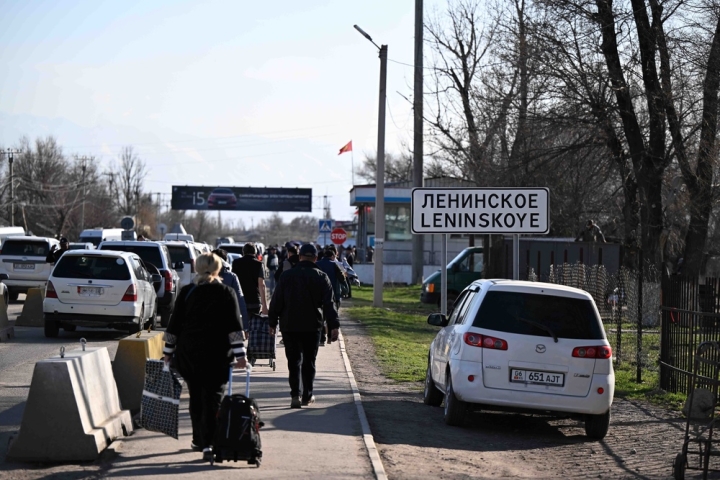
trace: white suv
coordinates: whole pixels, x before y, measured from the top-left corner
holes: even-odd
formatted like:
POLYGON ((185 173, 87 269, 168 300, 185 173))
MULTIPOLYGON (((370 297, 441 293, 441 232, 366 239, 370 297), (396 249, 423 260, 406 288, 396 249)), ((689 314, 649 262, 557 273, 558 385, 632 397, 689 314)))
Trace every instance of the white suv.
POLYGON ((615 384, 611 348, 605 334, 597 308, 591 296, 582 290, 546 283, 503 280, 480 280, 472 283, 459 296, 449 318, 439 314, 430 314, 427 323, 443 327, 430 345, 424 392, 424 403, 437 406, 444 402, 444 419, 448 425, 460 425, 469 408, 525 411, 529 410, 548 414, 577 416, 584 419, 587 437, 602 439, 608 431, 615 384))
POLYGON ((9 300, 16 300, 19 293, 26 293, 29 288, 44 288, 53 267, 52 263, 47 263, 46 257, 53 247, 59 247, 59 241, 53 238, 29 236, 6 237, 0 250, 0 273, 8 274, 8 279, 4 282, 8 288, 9 300))
POLYGON ((179 278, 179 289, 192 282, 195 275, 195 262, 197 258, 202 252, 196 243, 180 241, 163 241, 170 254, 172 266, 178 274, 179 278))
POLYGON ((159 274, 150 274, 138 254, 116 251, 74 250, 64 253, 57 263, 47 283, 46 294, 43 304, 45 337, 57 337, 60 327, 73 332, 77 326, 105 328, 109 327, 127 329, 132 334, 144 326, 154 326, 156 315, 156 295, 153 282, 160 282, 162 278, 159 274))

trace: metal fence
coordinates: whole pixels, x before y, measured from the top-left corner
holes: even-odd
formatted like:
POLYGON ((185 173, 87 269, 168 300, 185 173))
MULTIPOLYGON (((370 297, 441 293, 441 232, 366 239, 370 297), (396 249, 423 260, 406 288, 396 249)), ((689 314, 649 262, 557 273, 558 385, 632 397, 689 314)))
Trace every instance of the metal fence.
MULTIPOLYGON (((698 346, 705 341, 720 341, 720 278, 706 278, 702 283, 698 280, 679 276, 672 276, 663 280, 663 303, 661 307, 661 330, 660 387, 669 392, 689 394, 690 388, 690 380, 693 372, 694 358, 698 346)), ((713 376, 706 364, 697 373, 702 377, 713 376)))
MULTIPOLYGON (((660 321, 659 314, 661 286, 658 275, 651 271, 643 277, 638 271, 621 268, 617 274, 611 274, 601 265, 588 266, 582 263, 551 265, 548 282, 582 289, 592 296, 599 310, 608 339, 612 346, 615 366, 635 366, 637 382, 642 381, 642 370, 657 371, 660 351, 660 321)), ((530 272, 529 279, 537 278, 534 272, 530 272)))

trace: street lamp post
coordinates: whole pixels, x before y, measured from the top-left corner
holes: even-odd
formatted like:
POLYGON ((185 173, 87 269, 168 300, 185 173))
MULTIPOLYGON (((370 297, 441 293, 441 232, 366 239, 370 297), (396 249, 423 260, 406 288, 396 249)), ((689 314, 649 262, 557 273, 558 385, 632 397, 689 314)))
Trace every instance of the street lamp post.
POLYGON ((377 149, 376 168, 375 222, 375 237, 374 270, 373 307, 383 307, 383 259, 385 227, 384 184, 385 142, 386 90, 387 68, 387 55, 388 49, 387 45, 378 46, 369 35, 358 26, 353 27, 379 49, 380 71, 377 149))

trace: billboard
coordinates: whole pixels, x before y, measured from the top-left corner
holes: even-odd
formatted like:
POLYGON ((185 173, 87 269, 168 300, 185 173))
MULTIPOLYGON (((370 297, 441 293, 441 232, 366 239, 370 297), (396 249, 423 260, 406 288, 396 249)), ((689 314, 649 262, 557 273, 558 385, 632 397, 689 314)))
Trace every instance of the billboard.
POLYGON ((236 187, 188 186, 172 186, 172 192, 171 209, 176 210, 217 210, 307 212, 312 212, 312 189, 294 188, 270 188, 236 187))

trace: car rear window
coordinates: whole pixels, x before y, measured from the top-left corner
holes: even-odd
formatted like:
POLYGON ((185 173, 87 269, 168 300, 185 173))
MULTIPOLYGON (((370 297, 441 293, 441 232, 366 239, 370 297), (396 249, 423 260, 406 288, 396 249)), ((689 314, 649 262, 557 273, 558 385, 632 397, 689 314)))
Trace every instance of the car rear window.
POLYGON ((48 242, 44 241, 14 241, 7 238, 2 247, 2 255, 36 256, 41 256, 45 257, 49 252, 48 242))
POLYGON ((131 276, 127 263, 124 259, 115 257, 70 255, 66 254, 60 260, 53 271, 52 276, 60 278, 94 279, 103 280, 130 280, 131 276))
POLYGON ((188 247, 182 246, 167 246, 170 254, 171 260, 173 264, 180 262, 188 263, 192 258, 188 247))
POLYGON ((224 250, 228 253, 233 253, 242 254, 243 246, 234 246, 222 245, 218 248, 220 248, 224 250))
POLYGON ((541 336, 551 336, 547 329, 552 330, 558 338, 579 339, 604 339, 603 329, 590 300, 557 296, 514 292, 490 291, 486 295, 473 322, 474 327, 519 334, 541 336))
POLYGON ((123 245, 104 245, 100 248, 103 250, 116 250, 136 253, 146 264, 149 263, 160 269, 164 268, 160 249, 156 246, 123 245))

